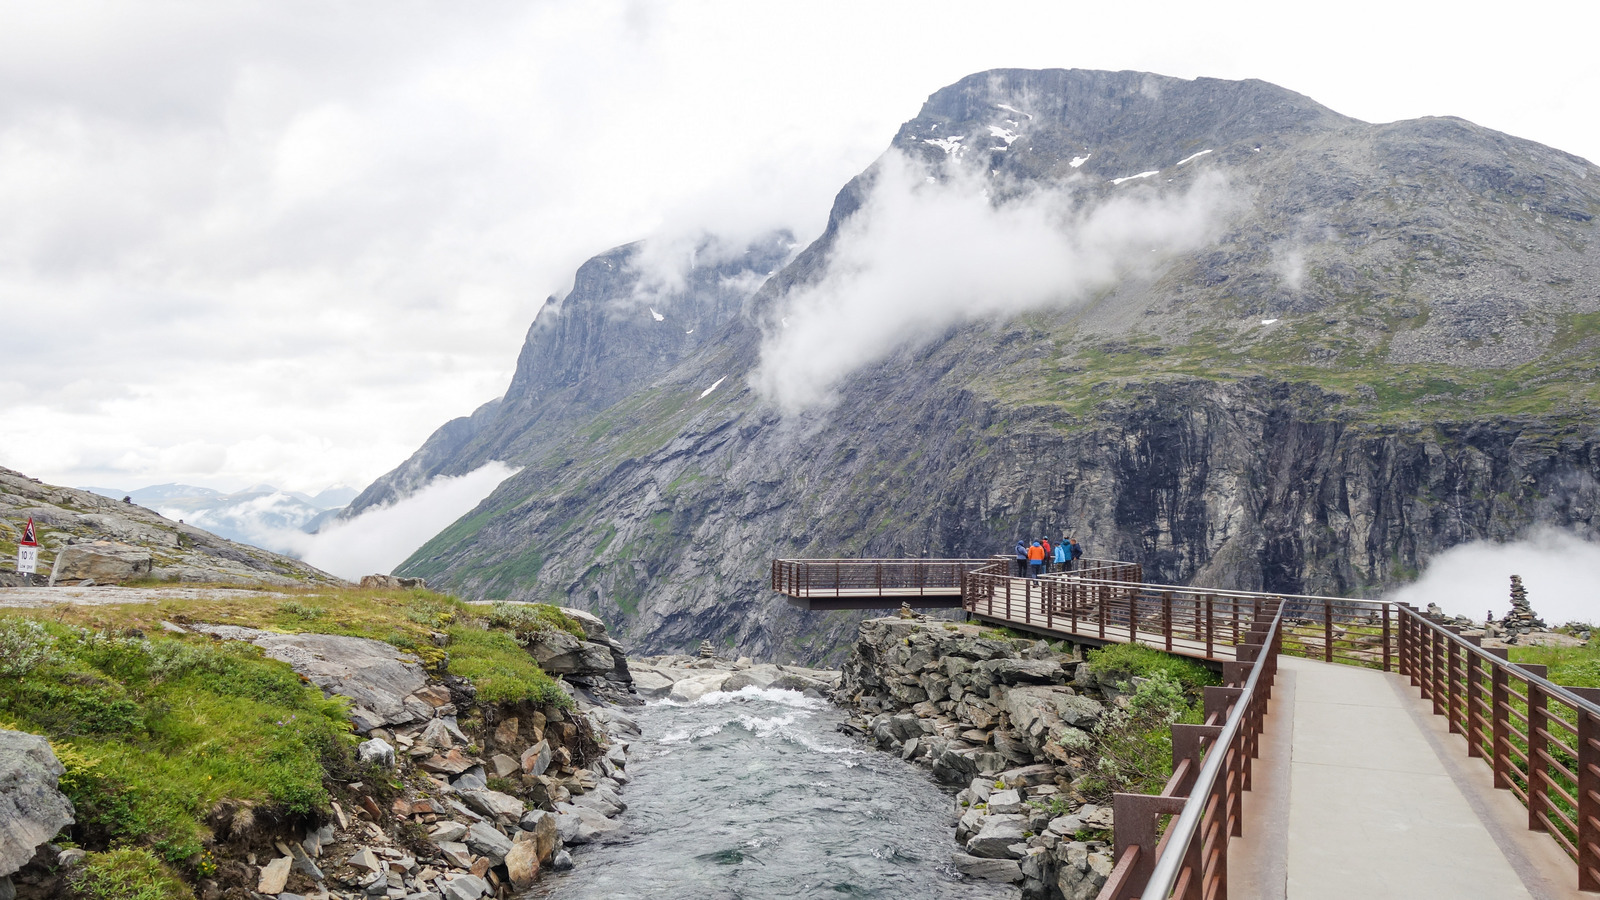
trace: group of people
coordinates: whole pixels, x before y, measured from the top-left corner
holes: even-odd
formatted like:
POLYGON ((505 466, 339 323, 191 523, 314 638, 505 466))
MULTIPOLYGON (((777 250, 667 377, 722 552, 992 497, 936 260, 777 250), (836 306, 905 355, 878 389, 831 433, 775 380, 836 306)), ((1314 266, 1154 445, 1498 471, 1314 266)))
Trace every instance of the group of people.
POLYGON ((1083 549, 1075 537, 1063 537, 1060 542, 1053 544, 1046 538, 1040 538, 1030 544, 1020 538, 1015 544, 1016 576, 1038 578, 1040 574, 1055 571, 1071 571, 1074 561, 1083 558, 1083 549))

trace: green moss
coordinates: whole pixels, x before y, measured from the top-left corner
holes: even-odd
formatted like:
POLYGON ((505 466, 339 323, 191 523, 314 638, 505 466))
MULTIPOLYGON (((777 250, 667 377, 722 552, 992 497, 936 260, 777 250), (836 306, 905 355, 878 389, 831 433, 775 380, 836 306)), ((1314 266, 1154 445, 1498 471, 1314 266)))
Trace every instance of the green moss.
POLYGON ((222 798, 260 803, 283 814, 311 814, 328 808, 323 767, 343 765, 353 744, 343 702, 326 700, 318 689, 303 684, 286 664, 264 658, 254 646, 236 642, 213 644, 206 638, 127 638, 46 622, 56 642, 52 659, 19 677, 0 682, 0 716, 24 730, 45 735, 58 747, 67 770, 60 784, 77 809, 73 837, 89 848, 124 845, 148 848, 172 862, 200 851, 204 815, 222 798))
POLYGON ((449 667, 451 673, 470 680, 478 690, 478 700, 485 702, 511 702, 525 700, 570 706, 570 699, 551 677, 544 673, 530 655, 510 633, 457 625, 449 630, 451 641, 449 667))
POLYGON ((80 900, 193 900, 193 893, 172 870, 146 850, 135 848, 125 848, 109 852, 88 854, 81 868, 70 879, 80 900))
POLYGON ((1090 669, 1103 677, 1115 680, 1136 677, 1149 677, 1159 672, 1176 682, 1191 696, 1198 696, 1202 687, 1221 684, 1220 676, 1196 661, 1135 644, 1111 644, 1088 652, 1086 659, 1090 669))
POLYGON ((1592 640, 1589 647, 1513 647, 1509 650, 1511 662, 1548 666, 1548 680, 1564 686, 1591 688, 1600 688, 1600 648, 1592 640))

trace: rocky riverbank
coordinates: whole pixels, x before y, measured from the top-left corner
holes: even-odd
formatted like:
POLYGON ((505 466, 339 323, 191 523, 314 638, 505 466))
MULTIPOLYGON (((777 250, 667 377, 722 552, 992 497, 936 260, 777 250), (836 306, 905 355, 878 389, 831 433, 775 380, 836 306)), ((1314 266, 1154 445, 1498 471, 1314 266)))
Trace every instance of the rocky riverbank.
MULTIPOLYGON (((526 655, 546 664, 545 674, 562 675, 543 696, 507 697, 492 688, 495 673, 470 678, 448 672, 452 648, 470 634, 459 627, 433 632, 431 644, 402 650, 392 643, 344 634, 272 631, 239 625, 161 620, 159 632, 148 638, 138 629, 57 637, 20 619, 6 621, 8 642, 36 650, 33 667, 62 663, 61 647, 90 642, 146 667, 179 665, 171 660, 202 659, 220 671, 222 654, 252 654, 286 663, 300 680, 340 703, 360 741, 353 752, 328 752, 320 776, 327 799, 322 812, 299 812, 259 801, 221 799, 204 813, 194 856, 170 865, 145 852, 160 898, 192 896, 205 900, 370 900, 471 900, 506 896, 531 886, 543 870, 571 867, 569 847, 602 840, 618 831, 629 746, 639 729, 618 703, 633 703, 626 657, 598 619, 579 610, 546 611, 542 614, 566 627, 534 628, 530 618, 509 623, 526 655)), ((26 741, 27 758, 0 772, 0 828, 8 850, 0 862, 0 896, 6 900, 115 895, 80 891, 89 880, 104 886, 117 852, 100 848, 104 831, 64 796, 56 778, 104 777, 90 753, 76 750, 70 734, 94 731, 84 724, 50 735, 69 754, 59 761, 48 742, 33 735, 0 731, 5 741, 26 741), (49 843, 58 833, 80 846, 49 843)), ((76 796, 93 819, 114 799, 80 791, 76 796)), ((490 635, 520 610, 499 608, 477 628, 490 635)), ((481 669, 487 655, 462 646, 456 654, 481 669)), ((25 721, 33 711, 12 706, 0 711, 25 721)))
POLYGON ((1101 678, 1076 654, 1037 640, 1014 638, 993 629, 917 617, 875 619, 864 622, 833 697, 854 713, 848 725, 878 747, 926 767, 939 782, 962 787, 955 800, 955 839, 962 849, 951 857, 954 865, 969 876, 1018 884, 1027 898, 1094 898, 1112 869, 1111 809, 1092 803, 1081 793, 1093 764, 1096 725, 1129 696, 1129 681, 1101 678))

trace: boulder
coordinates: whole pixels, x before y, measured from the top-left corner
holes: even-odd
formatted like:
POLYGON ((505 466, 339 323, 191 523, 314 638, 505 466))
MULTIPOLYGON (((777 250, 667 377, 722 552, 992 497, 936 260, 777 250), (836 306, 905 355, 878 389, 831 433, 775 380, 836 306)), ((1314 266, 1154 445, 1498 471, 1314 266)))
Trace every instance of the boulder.
POLYGON ((491 860, 491 865, 498 865, 512 849, 513 842, 489 823, 479 822, 470 826, 465 837, 465 842, 472 851, 491 860))
POLYGON ((1010 848, 1025 841, 1024 833, 1027 823, 1026 818, 1020 815, 989 815, 983 821, 981 830, 968 840, 966 849, 968 853, 974 856, 990 858, 1014 858, 1010 848))
POLYGON ((1031 683, 1035 684, 1056 683, 1063 679, 1064 673, 1059 663, 1052 659, 998 659, 977 664, 977 668, 990 672, 995 680, 1007 684, 1031 683))
POLYGON ((248 641, 261 648, 268 657, 288 663, 292 669, 328 694, 346 697, 353 701, 349 716, 362 734, 380 726, 408 724, 433 717, 432 706, 410 695, 426 685, 426 673, 415 657, 379 640, 339 635, 313 634, 281 634, 231 626, 195 625, 190 628, 225 639, 248 641))
POLYGON ((532 836, 522 831, 510 850, 504 857, 508 877, 513 887, 518 890, 525 890, 531 886, 537 878, 541 865, 536 844, 531 840, 532 836), (526 835, 530 840, 522 840, 526 835))
POLYGON ((376 764, 386 768, 393 768, 395 764, 395 749, 387 742, 379 738, 375 738, 358 744, 357 751, 358 760, 365 764, 376 764))
POLYGON ((720 671, 709 671, 702 674, 698 673, 676 681, 668 695, 669 700, 680 703, 691 703, 710 693, 721 691, 724 683, 731 677, 731 673, 720 671))
POLYGON ((467 833, 467 826, 461 823, 453 821, 440 821, 430 832, 430 838, 436 845, 445 842, 459 842, 467 833))
POLYGON ((1103 851, 1092 851, 1089 845, 1083 842, 1065 842, 1057 845, 1055 854, 1058 861, 1057 878, 1057 888, 1065 900, 1092 900, 1097 896, 1111 872, 1113 867, 1109 854, 1103 851))
POLYGON ((956 869, 966 876, 978 879, 1014 883, 1023 880, 1023 875, 1019 863, 1011 859, 985 858, 955 852, 952 856, 952 863, 956 869))
POLYGON ((463 873, 443 876, 436 883, 444 900, 478 900, 490 892, 489 884, 483 879, 475 875, 463 873))
POLYGON ((550 765, 552 755, 548 741, 542 740, 526 749, 521 753, 520 763, 523 774, 530 776, 538 776, 543 775, 550 765))
POLYGON ((722 690, 733 693, 746 687, 754 687, 758 689, 768 689, 785 674, 775 664, 754 665, 735 673, 724 683, 722 690))
POLYGON ((16 731, 0 730, 0 880, 17 870, 32 859, 36 848, 54 836, 65 826, 74 822, 74 806, 57 788, 59 777, 65 770, 43 737, 16 731))
POLYGON ((992 792, 987 800, 988 812, 992 815, 1015 815, 1022 812, 1022 798, 1018 790, 1001 790, 992 792))
POLYGON ((524 835, 531 835, 537 847, 538 855, 541 863, 549 861, 558 848, 559 832, 556 815, 544 810, 533 810, 524 815, 519 824, 522 830, 516 839, 522 840, 524 835))
POLYGON ((69 545, 57 552, 49 582, 53 587, 56 583, 88 580, 98 584, 116 584, 150 575, 152 571, 152 556, 149 549, 110 541, 94 541, 69 545))
POLYGON ((670 692, 674 683, 672 678, 656 670, 635 666, 632 670, 633 684, 637 694, 646 699, 659 699, 667 696, 670 692))
POLYGON ((550 674, 596 675, 612 671, 615 666, 611 648, 604 644, 582 641, 567 632, 554 629, 549 629, 523 635, 525 645, 544 671, 550 674))
POLYGON ((577 845, 594 842, 618 830, 621 826, 594 810, 569 803, 562 803, 557 805, 557 829, 564 842, 569 845, 577 845))
POLYGON ((276 895, 284 891, 292 868, 293 861, 292 857, 285 856, 277 858, 261 868, 258 883, 256 890, 260 893, 276 895))
POLYGON ((519 820, 525 810, 524 802, 513 796, 491 790, 484 789, 464 791, 460 793, 463 802, 470 808, 491 818, 506 818, 512 821, 519 820))

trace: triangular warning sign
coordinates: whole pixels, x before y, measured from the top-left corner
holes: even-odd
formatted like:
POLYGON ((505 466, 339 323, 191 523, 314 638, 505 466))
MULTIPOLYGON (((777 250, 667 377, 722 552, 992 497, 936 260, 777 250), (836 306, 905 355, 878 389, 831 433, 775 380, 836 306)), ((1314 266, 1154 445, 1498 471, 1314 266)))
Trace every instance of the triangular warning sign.
POLYGON ((37 542, 35 534, 34 521, 30 518, 25 527, 19 545, 26 546, 37 546, 37 542))

